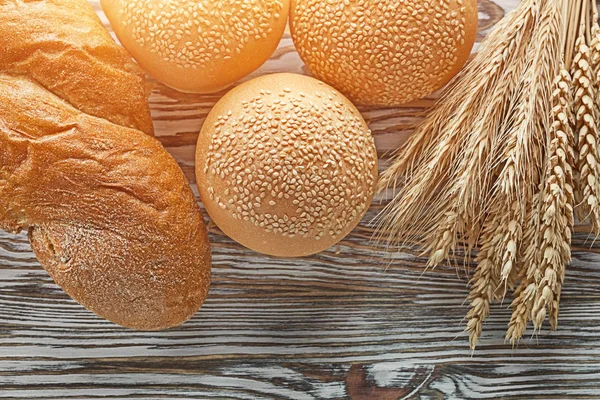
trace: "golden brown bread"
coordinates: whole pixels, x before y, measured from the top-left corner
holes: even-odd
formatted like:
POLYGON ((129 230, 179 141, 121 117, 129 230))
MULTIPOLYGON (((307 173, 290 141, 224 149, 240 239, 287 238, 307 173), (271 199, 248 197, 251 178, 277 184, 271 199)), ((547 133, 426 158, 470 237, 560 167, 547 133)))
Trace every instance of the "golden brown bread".
POLYGON ((250 249, 266 254, 283 257, 297 257, 310 255, 326 250, 347 236, 361 220, 369 208, 374 194, 378 168, 377 153, 372 134, 358 110, 338 91, 318 80, 298 74, 281 73, 262 76, 241 84, 224 96, 210 112, 200 132, 196 154, 196 175, 200 196, 211 219, 224 233, 250 249))
POLYGON ((170 327, 182 323, 197 311, 207 294, 210 277, 210 252, 206 229, 194 197, 180 168, 158 141, 139 131, 119 126, 81 112, 26 78, 0 74, 0 228, 15 232, 28 227, 32 246, 41 263, 60 286, 75 299, 101 316, 121 325, 137 329, 154 330, 170 327))
POLYGON ((220 91, 259 68, 275 51, 285 30, 289 9, 289 0, 101 0, 102 7, 120 41, 147 72, 168 86, 184 92, 209 93, 220 91))
POLYGON ((89 4, 81 0, 46 0, 42 1, 0 0, 0 71, 13 75, 27 76, 80 110, 88 114, 103 118, 119 125, 135 128, 149 134, 153 132, 151 117, 147 100, 148 88, 142 71, 122 47, 117 46, 89 4))
POLYGON ((207 295, 210 278, 210 252, 207 231, 194 196, 178 164, 151 135, 152 128, 144 76, 125 51, 112 40, 89 5, 84 0, 0 1, 0 229, 16 232, 28 228, 32 246, 40 262, 59 285, 77 301, 106 319, 133 329, 156 330, 178 325, 193 316, 207 295))
POLYGON ((292 38, 300 56, 314 76, 338 89, 356 104, 387 106, 398 106, 423 97, 432 93, 446 84, 460 71, 470 54, 477 35, 478 23, 477 0, 360 0, 331 2, 319 0, 291 0, 290 13, 290 29, 292 38))

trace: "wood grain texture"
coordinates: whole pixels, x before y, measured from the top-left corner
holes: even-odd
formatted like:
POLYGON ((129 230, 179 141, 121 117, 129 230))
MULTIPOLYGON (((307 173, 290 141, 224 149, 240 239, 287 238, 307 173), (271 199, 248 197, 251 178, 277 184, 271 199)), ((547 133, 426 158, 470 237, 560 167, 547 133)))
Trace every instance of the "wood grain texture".
MULTIPOLYGON (((24 234, 16 236, 0 232, 0 398, 31 399, 357 399, 389 400, 404 399, 533 398, 555 399, 600 398, 600 244, 591 247, 582 228, 574 240, 574 265, 568 270, 559 331, 524 340, 516 350, 502 342, 509 317, 508 302, 495 306, 477 352, 471 355, 464 329, 466 279, 451 267, 423 273, 424 259, 405 253, 391 254, 370 240, 372 232, 369 222, 383 206, 375 204, 360 226, 339 245, 319 255, 297 260, 276 259, 249 252, 211 228, 214 258, 213 283, 208 302, 190 322, 176 329, 158 333, 141 333, 121 329, 83 309, 59 289, 37 263, 24 234)), ((157 134, 192 180, 194 143, 204 118, 220 95, 200 96, 178 93, 157 84, 151 99, 157 134)), ((380 155, 396 148, 435 100, 435 96, 399 109, 361 108, 375 135, 380 155)), ((252 76, 281 71, 306 72, 287 34, 273 58, 252 76)), ((480 0, 481 36, 518 0, 480 0)), ((106 23, 97 0, 90 1, 106 23)))

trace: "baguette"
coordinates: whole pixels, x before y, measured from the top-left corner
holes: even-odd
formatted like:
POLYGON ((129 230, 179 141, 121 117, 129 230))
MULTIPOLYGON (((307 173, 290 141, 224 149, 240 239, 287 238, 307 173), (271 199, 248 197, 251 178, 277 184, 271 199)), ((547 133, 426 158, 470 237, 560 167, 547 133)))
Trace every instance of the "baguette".
MULTIPOLYGON (((104 80, 105 64, 89 59, 89 66, 56 59, 53 70, 41 73, 35 63, 23 70, 13 66, 0 71, 0 228, 15 233, 27 228, 32 247, 39 261, 57 283, 74 299, 95 313, 122 326, 142 330, 160 330, 180 324, 197 312, 207 295, 210 278, 210 252, 207 231, 195 198, 183 173, 175 161, 143 126, 142 110, 148 106, 142 91, 129 99, 144 104, 130 106, 124 113, 112 115, 110 110, 120 102, 114 94, 108 97, 108 106, 99 94, 105 90, 94 79, 104 80), (65 82, 85 82, 81 93, 65 82)), ((65 29, 62 23, 57 29, 42 22, 53 18, 38 11, 39 25, 49 29, 45 35, 49 52, 34 57, 62 58, 71 51, 71 45, 63 41, 65 29)), ((48 5, 47 11, 73 12, 73 22, 92 9, 87 6, 69 8, 75 1, 39 2, 48 5)), ((66 36, 73 37, 77 34, 101 37, 98 23, 87 29, 77 28, 66 36)), ((141 87, 137 72, 118 78, 128 80, 124 87, 141 87)), ((37 1, 19 3, 24 15, 33 16, 26 8, 40 8, 37 1)), ((0 14, 0 43, 6 42, 3 20, 6 14, 0 14)), ((125 71, 128 67, 115 65, 108 70, 125 71)), ((7 66, 4 53, 0 53, 0 65, 7 66)), ((105 53, 120 54, 116 48, 105 53)))
POLYGON ((90 5, 85 0, 46 0, 42 1, 0 0, 0 71, 9 74, 26 76, 87 114, 100 117, 119 125, 138 129, 148 134, 154 133, 147 99, 149 92, 144 73, 124 49, 116 44, 90 5))

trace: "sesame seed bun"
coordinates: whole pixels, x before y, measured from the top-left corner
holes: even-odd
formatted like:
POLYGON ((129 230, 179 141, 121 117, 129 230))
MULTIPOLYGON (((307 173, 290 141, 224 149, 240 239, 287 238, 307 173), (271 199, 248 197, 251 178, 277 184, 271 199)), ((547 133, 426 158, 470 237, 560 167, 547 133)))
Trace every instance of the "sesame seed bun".
POLYGON ((478 23, 477 0, 419 0, 409 1, 387 0, 355 0, 351 2, 340 1, 334 6, 329 1, 315 0, 291 0, 290 23, 292 38, 302 59, 315 76, 338 89, 354 102, 359 104, 385 106, 397 106, 429 95, 449 82, 460 70, 468 58, 476 38, 478 23))
POLYGON ((366 212, 373 198, 377 175, 377 155, 371 131, 356 108, 337 90, 313 78, 288 73, 264 76, 245 83, 232 90, 217 103, 209 115, 200 133, 196 155, 196 174, 201 198, 210 216, 223 232, 238 242, 255 251, 275 256, 294 257, 314 254, 327 249, 341 240, 356 226, 366 212))
POLYGON ((289 0, 238 0, 226 1, 202 0, 101 0, 101 4, 116 34, 123 45, 147 72, 168 86, 184 92, 211 93, 225 88, 254 71, 268 60, 277 47, 285 29, 289 10, 289 0))

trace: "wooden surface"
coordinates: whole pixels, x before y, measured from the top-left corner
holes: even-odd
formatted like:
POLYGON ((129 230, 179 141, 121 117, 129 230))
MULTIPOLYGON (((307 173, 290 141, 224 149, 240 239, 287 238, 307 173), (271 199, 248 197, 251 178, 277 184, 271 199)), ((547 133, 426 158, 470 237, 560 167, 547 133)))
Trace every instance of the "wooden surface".
MULTIPOLYGON (((600 398, 600 247, 589 248, 582 233, 575 238, 574 262, 567 274, 559 331, 525 339, 516 350, 502 341, 509 316, 508 303, 494 307, 477 352, 470 353, 462 319, 465 313, 466 280, 449 267, 423 274, 423 260, 407 254, 389 254, 369 240, 372 233, 368 222, 382 206, 377 203, 360 226, 341 244, 322 254, 299 260, 274 259, 249 252, 211 228, 214 258, 213 281, 209 301, 188 324, 163 333, 143 333, 128 331, 96 317, 72 301, 52 281, 33 257, 25 233, 17 237, 0 232, 0 397, 26 399, 171 399, 370 399, 374 400, 496 398, 600 398)), ((157 85, 151 99, 157 134, 192 179, 194 143, 204 118, 219 96, 184 95, 157 85)), ((427 99, 401 109, 361 109, 374 132, 380 154, 397 147, 410 132, 410 127, 434 100, 427 99)), ((287 34, 275 56, 254 75, 283 71, 306 73, 287 34)), ((514 7, 518 0, 480 1, 481 35, 509 9, 514 7)), ((105 22, 97 1, 91 1, 105 22)))

